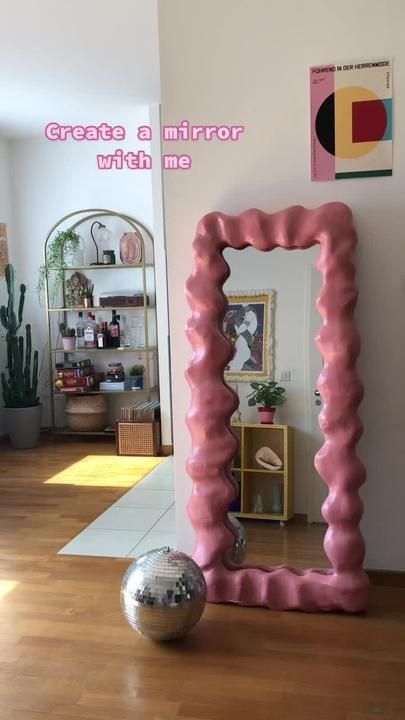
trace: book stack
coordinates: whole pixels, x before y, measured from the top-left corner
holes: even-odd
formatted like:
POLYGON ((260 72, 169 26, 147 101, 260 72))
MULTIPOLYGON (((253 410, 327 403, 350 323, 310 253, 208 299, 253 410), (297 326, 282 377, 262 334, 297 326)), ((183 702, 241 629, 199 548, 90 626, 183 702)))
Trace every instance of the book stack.
POLYGON ((100 382, 103 378, 103 374, 95 372, 94 368, 89 359, 84 360, 56 363, 56 369, 57 377, 54 384, 55 390, 63 394, 86 393, 97 390, 100 382))
POLYGON ((149 423, 159 419, 160 417, 160 404, 158 400, 151 401, 139 402, 123 408, 121 408, 121 412, 120 419, 122 422, 149 423))

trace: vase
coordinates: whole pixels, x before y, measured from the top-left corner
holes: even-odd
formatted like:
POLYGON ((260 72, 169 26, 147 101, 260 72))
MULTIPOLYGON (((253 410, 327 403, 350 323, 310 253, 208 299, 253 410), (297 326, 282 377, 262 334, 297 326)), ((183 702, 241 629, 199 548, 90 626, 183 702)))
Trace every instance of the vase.
POLYGON ((278 484, 272 487, 272 513, 278 515, 282 514, 283 510, 282 487, 278 484))
POLYGON ((260 423, 265 424, 273 424, 274 422, 274 417, 275 411, 276 409, 274 407, 270 408, 260 407, 258 408, 259 414, 260 423))
POLYGON ((93 298, 91 297, 84 297, 83 299, 84 307, 87 308, 92 308, 93 306, 93 298))
POLYGON ((132 388, 143 389, 144 384, 143 381, 143 375, 138 375, 140 376, 131 376, 131 386, 132 388))
POLYGON ((81 236, 80 238, 78 247, 72 247, 71 243, 65 243, 64 250, 64 259, 65 265, 69 267, 83 265, 84 263, 84 244, 83 239, 81 236))
POLYGON ((72 352, 75 351, 76 347, 76 336, 72 336, 74 337, 62 337, 62 341, 63 349, 68 352, 72 352))

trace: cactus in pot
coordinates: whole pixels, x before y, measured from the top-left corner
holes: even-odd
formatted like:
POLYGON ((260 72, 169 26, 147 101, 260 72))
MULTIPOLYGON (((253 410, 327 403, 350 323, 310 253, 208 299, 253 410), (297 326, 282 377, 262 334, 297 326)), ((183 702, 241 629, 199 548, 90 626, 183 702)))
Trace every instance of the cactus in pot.
POLYGON ((63 349, 68 352, 75 350, 76 346, 76 332, 74 328, 69 328, 63 321, 59 325, 59 329, 62 337, 62 341, 63 349))
POLYGON ((31 325, 26 323, 25 330, 25 339, 19 333, 23 320, 26 286, 21 283, 18 305, 16 309, 15 280, 15 272, 13 266, 8 264, 5 272, 8 297, 7 306, 2 305, 0 309, 0 317, 1 323, 6 330, 7 358, 6 371, 1 373, 1 385, 11 443, 14 447, 34 447, 38 444, 40 427, 41 407, 38 395, 38 378, 39 366, 37 349, 32 353, 31 325))

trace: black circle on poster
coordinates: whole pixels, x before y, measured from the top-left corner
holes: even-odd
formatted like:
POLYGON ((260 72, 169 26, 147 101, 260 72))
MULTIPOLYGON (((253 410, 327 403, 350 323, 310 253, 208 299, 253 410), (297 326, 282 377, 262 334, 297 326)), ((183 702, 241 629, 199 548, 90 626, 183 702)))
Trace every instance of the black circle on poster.
POLYGON ((335 155, 335 94, 331 93, 324 101, 320 107, 316 116, 315 125, 315 129, 317 137, 320 143, 325 150, 332 155, 335 155))

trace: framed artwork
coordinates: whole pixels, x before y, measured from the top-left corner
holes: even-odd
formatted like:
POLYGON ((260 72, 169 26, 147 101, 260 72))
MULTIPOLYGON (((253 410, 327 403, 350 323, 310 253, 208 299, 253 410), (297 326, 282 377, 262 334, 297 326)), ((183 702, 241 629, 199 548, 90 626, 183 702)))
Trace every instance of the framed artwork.
POLYGON ((311 145, 311 180, 320 181, 392 175, 393 161, 392 123, 393 113, 392 70, 392 58, 385 58, 363 60, 310 67, 311 145))
POLYGON ((0 223, 0 277, 5 277, 5 270, 7 265, 9 261, 8 255, 7 232, 5 223, 0 223))
POLYGON ((227 381, 250 382, 254 379, 259 380, 267 379, 273 375, 273 337, 274 291, 264 290, 245 290, 243 291, 229 291, 227 296, 228 306, 223 323, 223 333, 233 346, 234 352, 232 357, 225 369, 225 377, 227 381))

